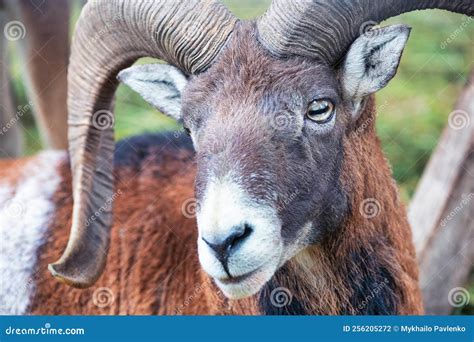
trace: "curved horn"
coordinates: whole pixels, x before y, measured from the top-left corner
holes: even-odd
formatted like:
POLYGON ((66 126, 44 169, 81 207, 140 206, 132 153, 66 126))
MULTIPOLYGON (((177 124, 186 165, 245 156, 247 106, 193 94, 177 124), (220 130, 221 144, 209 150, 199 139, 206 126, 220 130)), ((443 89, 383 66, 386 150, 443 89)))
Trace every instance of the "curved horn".
POLYGON ((69 144, 73 182, 73 195, 74 203, 71 232, 67 246, 61 258, 56 263, 48 265, 50 272, 56 277, 68 284, 77 287, 86 287, 92 285, 102 273, 106 261, 112 217, 111 202, 119 194, 113 195, 112 163, 114 147, 113 116, 111 112, 111 102, 117 86, 116 75, 122 69, 129 66, 139 58, 147 56, 159 58, 179 68, 187 74, 202 72, 209 67, 231 34, 237 19, 219 2, 211 0, 206 1, 192 0, 179 1, 167 0, 96 0, 88 2, 82 12, 77 24, 72 46, 68 80, 69 144))
POLYGON ((257 24, 260 42, 274 55, 282 57, 294 55, 320 59, 331 65, 337 64, 344 56, 352 42, 370 26, 397 15, 415 10, 437 8, 465 14, 472 16, 474 12, 474 2, 470 0, 342 0, 335 1, 318 0, 274 0, 270 8, 260 19, 257 24))

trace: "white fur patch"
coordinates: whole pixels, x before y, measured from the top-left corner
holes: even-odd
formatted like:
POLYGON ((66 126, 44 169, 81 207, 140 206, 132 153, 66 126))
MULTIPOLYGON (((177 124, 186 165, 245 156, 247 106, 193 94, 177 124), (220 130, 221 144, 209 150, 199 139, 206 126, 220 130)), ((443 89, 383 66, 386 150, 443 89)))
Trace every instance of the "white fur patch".
POLYGON ((18 315, 25 314, 30 302, 31 296, 34 290, 34 272, 36 267, 38 250, 44 241, 48 226, 55 209, 52 198, 60 182, 60 178, 58 174, 58 165, 66 156, 66 152, 52 151, 43 152, 26 164, 23 168, 17 171, 22 173, 19 182, 16 186, 0 183, 0 315, 18 315))
POLYGON ((229 298, 240 298, 254 294, 269 280, 279 266, 283 251, 283 244, 281 238, 281 223, 274 208, 257 203, 250 198, 238 183, 228 176, 223 179, 210 181, 208 185, 197 216, 199 232, 198 251, 201 264, 205 271, 216 279, 217 284, 229 298), (233 277, 254 274, 241 282, 231 284, 222 282, 228 277, 222 265, 217 259, 209 246, 203 241, 202 237, 212 243, 223 240, 230 235, 233 228, 247 223, 253 230, 246 240, 230 255, 228 263, 229 271, 233 277))
POLYGON ((178 120, 181 118, 181 95, 187 83, 187 79, 180 70, 170 65, 164 64, 149 64, 145 65, 136 65, 122 71, 118 74, 118 79, 142 96, 146 101, 163 113, 178 120))

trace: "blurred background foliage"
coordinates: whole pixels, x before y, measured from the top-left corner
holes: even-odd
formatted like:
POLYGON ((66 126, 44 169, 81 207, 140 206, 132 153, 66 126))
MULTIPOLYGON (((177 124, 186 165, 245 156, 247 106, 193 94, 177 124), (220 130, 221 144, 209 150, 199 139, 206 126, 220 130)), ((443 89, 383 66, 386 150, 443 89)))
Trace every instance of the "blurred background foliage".
MULTIPOLYGON (((452 109, 471 68, 474 55, 474 21, 464 16, 436 10, 406 14, 386 21, 383 25, 398 23, 407 24, 413 28, 396 77, 377 96, 378 113, 377 128, 384 150, 393 169, 393 174, 399 185, 403 200, 407 203, 414 192, 417 183, 447 121, 448 116, 452 109)), ((124 86, 120 86, 117 93, 116 110, 116 139, 146 132, 179 129, 179 124, 155 111, 137 95, 124 86)), ((271 0, 224 0, 225 4, 239 17, 245 19, 252 18, 263 13, 271 0)), ((42 148, 39 136, 32 115, 24 115, 22 124, 26 131, 26 154, 31 155, 42 148)), ((18 104, 27 102, 23 83, 21 66, 14 46, 12 46, 14 89, 18 104)), ((458 309, 456 313, 474 313, 474 286, 471 286, 471 304, 463 309, 458 309)), ((76 7, 71 25, 72 28, 80 10, 76 7)), ((138 62, 149 62, 149 58, 138 62)), ((474 275, 472 278, 470 284, 474 284, 474 275)))

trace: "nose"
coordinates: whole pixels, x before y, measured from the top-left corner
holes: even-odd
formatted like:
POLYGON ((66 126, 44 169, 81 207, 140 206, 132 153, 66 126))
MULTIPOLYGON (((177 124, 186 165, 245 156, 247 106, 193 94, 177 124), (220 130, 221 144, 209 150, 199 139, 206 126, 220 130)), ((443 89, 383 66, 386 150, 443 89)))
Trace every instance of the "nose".
POLYGON ((248 224, 243 224, 239 226, 234 226, 231 230, 229 235, 223 239, 216 241, 210 241, 204 237, 202 237, 203 241, 212 249, 216 257, 222 264, 226 273, 229 277, 233 277, 232 276, 229 271, 228 266, 228 259, 232 252, 238 246, 244 242, 251 234, 253 230, 252 226, 248 224))

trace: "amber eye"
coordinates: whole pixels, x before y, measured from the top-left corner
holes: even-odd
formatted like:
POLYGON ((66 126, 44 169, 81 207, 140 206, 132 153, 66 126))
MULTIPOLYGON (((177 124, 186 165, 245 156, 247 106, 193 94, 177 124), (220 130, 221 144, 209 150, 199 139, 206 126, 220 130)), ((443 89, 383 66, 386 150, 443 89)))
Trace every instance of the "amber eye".
POLYGON ((315 100, 309 103, 306 115, 309 119, 319 124, 323 124, 329 122, 333 118, 334 114, 334 106, 332 102, 328 100, 315 100))

